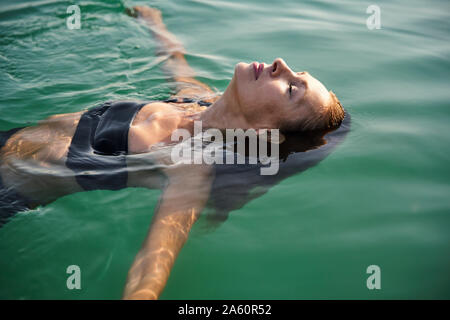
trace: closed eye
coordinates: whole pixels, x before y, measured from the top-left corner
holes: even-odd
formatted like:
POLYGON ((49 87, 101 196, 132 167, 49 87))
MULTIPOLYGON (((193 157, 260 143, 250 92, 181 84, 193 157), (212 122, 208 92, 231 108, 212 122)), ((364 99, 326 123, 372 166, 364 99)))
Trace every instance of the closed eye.
POLYGON ((289 86, 289 95, 292 96, 292 83, 290 83, 289 86))

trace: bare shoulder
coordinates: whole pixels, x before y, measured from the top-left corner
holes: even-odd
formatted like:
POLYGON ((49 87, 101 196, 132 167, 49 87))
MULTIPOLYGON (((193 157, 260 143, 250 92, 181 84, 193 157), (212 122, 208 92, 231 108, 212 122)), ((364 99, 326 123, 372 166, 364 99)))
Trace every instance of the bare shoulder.
POLYGON ((170 138, 170 133, 177 129, 182 114, 180 110, 168 103, 160 102, 146 104, 138 113, 133 120, 129 130, 128 141, 129 141, 128 150, 131 154, 148 152, 151 147, 155 144, 163 142, 170 138))
POLYGON ((178 111, 169 103, 163 102, 157 101, 159 102, 152 102, 147 104, 139 110, 132 122, 131 126, 136 126, 140 125, 144 122, 148 122, 151 118, 160 117, 167 115, 176 113, 178 111))

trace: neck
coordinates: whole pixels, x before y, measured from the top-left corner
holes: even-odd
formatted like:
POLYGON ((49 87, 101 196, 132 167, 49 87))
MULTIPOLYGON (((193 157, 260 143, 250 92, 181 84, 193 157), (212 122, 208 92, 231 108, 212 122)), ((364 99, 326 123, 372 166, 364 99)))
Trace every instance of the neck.
POLYGON ((198 118, 194 120, 202 121, 203 128, 231 129, 237 128, 241 128, 245 129, 250 127, 250 126, 242 115, 235 109, 233 105, 229 104, 222 96, 211 106, 209 108, 198 114, 198 118))
POLYGON ((195 121, 202 121, 203 128, 216 128, 220 130, 225 129, 234 129, 238 128, 247 129, 252 127, 251 125, 244 116, 241 111, 239 101, 233 98, 238 96, 235 92, 234 79, 232 79, 223 95, 207 109, 195 115, 193 119, 195 121))

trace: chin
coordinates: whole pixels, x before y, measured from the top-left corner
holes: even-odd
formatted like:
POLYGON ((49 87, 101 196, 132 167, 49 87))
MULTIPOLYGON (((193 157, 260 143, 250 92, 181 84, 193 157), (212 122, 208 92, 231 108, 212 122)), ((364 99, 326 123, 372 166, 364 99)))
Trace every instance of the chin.
POLYGON ((242 62, 240 62, 235 65, 235 74, 242 71, 246 70, 248 68, 249 64, 242 62))
POLYGON ((242 81, 247 82, 248 80, 248 72, 249 64, 242 62, 240 62, 235 65, 235 66, 233 78, 235 78, 235 81, 240 82, 242 81))

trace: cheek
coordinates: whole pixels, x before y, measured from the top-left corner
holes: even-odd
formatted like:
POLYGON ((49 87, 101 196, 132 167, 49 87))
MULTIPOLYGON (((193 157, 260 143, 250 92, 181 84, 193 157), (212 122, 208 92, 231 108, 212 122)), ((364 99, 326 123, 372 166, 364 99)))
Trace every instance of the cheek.
POLYGON ((271 113, 276 109, 274 103, 273 99, 271 99, 271 96, 267 94, 264 90, 260 90, 260 88, 255 88, 250 87, 248 91, 242 94, 242 101, 245 105, 247 110, 249 110, 263 114, 271 113))
POLYGON ((275 101, 271 99, 267 96, 262 93, 260 95, 256 95, 255 99, 251 101, 250 100, 246 101, 246 113, 247 117, 252 119, 256 121, 260 124, 272 128, 279 128, 280 124, 282 123, 284 118, 290 118, 289 114, 287 114, 287 110, 285 105, 281 105, 279 101, 275 101))
POLYGON ((262 103, 266 105, 271 105, 278 104, 283 98, 280 88, 272 83, 266 83, 264 84, 258 84, 254 86, 253 87, 252 94, 253 100, 257 101, 261 104, 262 103))
POLYGON ((237 93, 239 97, 239 100, 243 107, 244 112, 249 113, 259 112, 253 115, 255 117, 265 117, 263 116, 279 117, 280 114, 283 97, 282 88, 276 83, 272 82, 260 83, 251 81, 245 71, 249 71, 243 68, 238 64, 236 71, 236 77, 238 80, 237 93))
POLYGON ((261 87, 258 93, 258 101, 260 102, 262 111, 268 113, 273 117, 277 117, 278 116, 285 111, 286 103, 287 102, 284 98, 281 92, 279 87, 269 85, 261 87))

